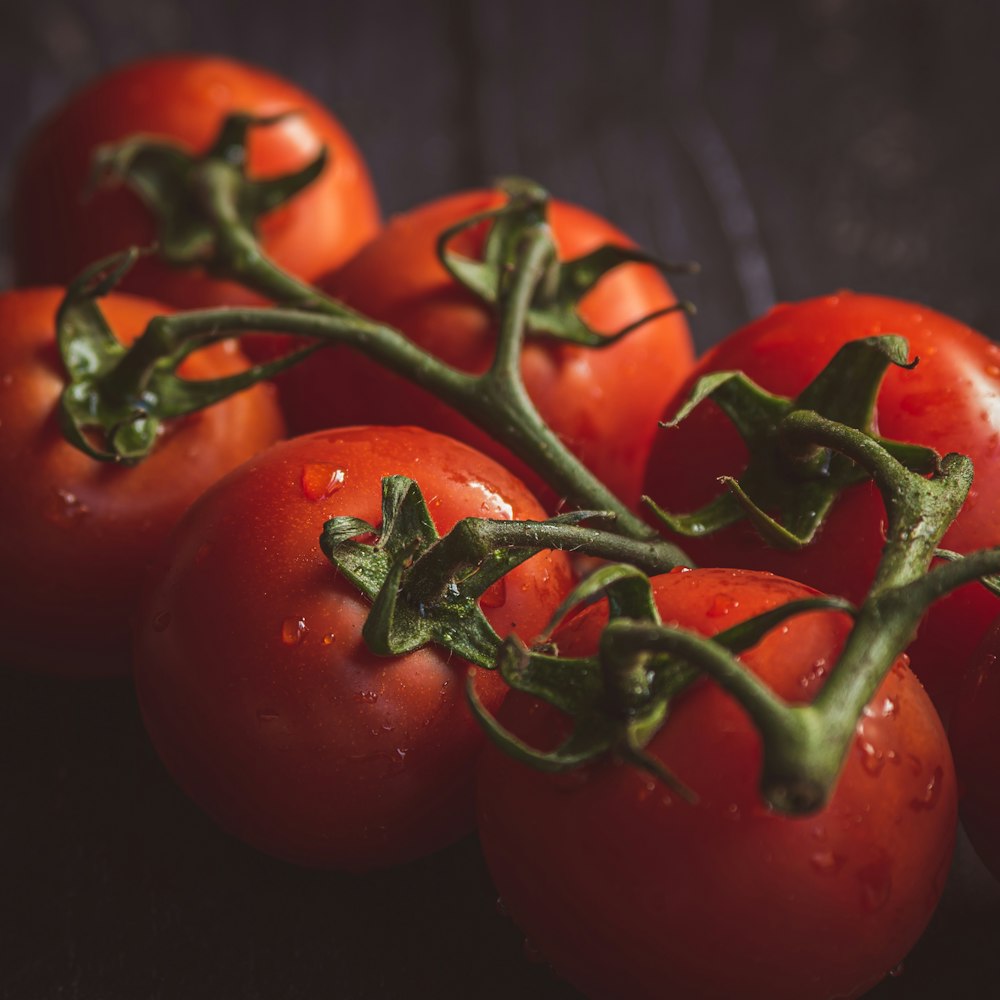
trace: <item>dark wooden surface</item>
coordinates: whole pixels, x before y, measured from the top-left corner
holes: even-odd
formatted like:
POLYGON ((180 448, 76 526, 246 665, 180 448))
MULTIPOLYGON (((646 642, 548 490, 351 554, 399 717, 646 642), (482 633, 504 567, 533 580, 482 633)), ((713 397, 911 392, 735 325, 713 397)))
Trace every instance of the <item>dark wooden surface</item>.
MULTIPOLYGON (((342 118, 369 159, 387 213, 506 172, 535 176, 562 197, 589 205, 665 256, 699 258, 705 273, 682 290, 700 304, 696 335, 704 347, 773 302, 847 287, 919 299, 1000 337, 1000 300, 997 295, 1000 151, 996 111, 1000 90, 1000 6, 988 0, 811 0, 795 3, 624 2, 370 3, 298 0, 254 7, 242 0, 0 0, 0 205, 6 195, 12 158, 31 126, 78 84, 119 61, 169 49, 220 51, 270 67, 317 94, 342 118)), ((518 932, 499 913, 474 839, 404 870, 360 878, 306 872, 264 858, 225 837, 173 788, 147 745, 127 683, 71 684, 0 671, 0 996, 6 1000, 293 1000, 416 997, 569 999, 577 994, 524 957, 518 932)), ((871 994, 885 999, 1000 996, 1000 891, 962 843, 941 910, 902 972, 871 994)), ((0 234, 0 282, 10 279, 0 234)))

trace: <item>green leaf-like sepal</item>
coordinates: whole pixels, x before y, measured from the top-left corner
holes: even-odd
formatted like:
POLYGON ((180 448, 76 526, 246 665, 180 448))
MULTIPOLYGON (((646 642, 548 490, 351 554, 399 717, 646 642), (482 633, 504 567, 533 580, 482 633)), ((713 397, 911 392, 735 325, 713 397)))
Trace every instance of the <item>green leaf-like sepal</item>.
POLYGON ((655 603, 649 578, 634 566, 622 562, 601 567, 587 576, 573 588, 553 614, 547 626, 544 637, 550 636, 564 619, 577 607, 592 604, 602 598, 608 599, 610 617, 625 617, 659 623, 660 619, 655 603))
POLYGON ((218 379, 190 380, 177 373, 179 367, 192 352, 232 335, 216 331, 193 337, 175 336, 175 320, 169 316, 154 317, 129 349, 114 336, 97 300, 112 291, 144 251, 133 248, 93 264, 69 285, 56 315, 56 338, 67 377, 57 413, 66 440, 95 459, 130 464, 140 461, 153 449, 164 422, 210 406, 298 362, 321 345, 317 342, 300 347, 279 358, 218 379))
MULTIPOLYGON (((549 194, 535 182, 510 177, 499 185, 509 201, 500 208, 477 214, 447 229, 438 239, 438 255, 443 265, 456 281, 493 308, 500 302, 503 286, 517 257, 521 237, 527 228, 546 223, 549 194), (481 260, 474 260, 450 250, 450 244, 459 233, 483 224, 489 225, 481 260)), ((636 248, 608 244, 572 260, 559 261, 553 246, 549 271, 538 287, 527 316, 527 334, 544 335, 597 349, 609 346, 639 327, 661 316, 677 311, 694 312, 694 307, 687 301, 674 303, 639 319, 620 330, 609 333, 595 330, 579 314, 580 301, 607 273, 625 264, 634 263, 652 266, 669 275, 697 273, 697 264, 664 261, 636 248)))
POLYGON ((749 461, 739 477, 719 477, 726 490, 700 509, 689 513, 669 513, 648 496, 642 499, 670 531, 688 537, 704 536, 746 518, 769 545, 792 550, 811 543, 841 491, 868 478, 868 472, 847 456, 831 448, 821 447, 784 432, 792 414, 810 411, 867 434, 907 468, 922 474, 937 470, 940 457, 931 449, 877 437, 873 431, 873 415, 878 391, 889 365, 911 368, 906 341, 897 335, 864 338, 844 344, 826 367, 794 400, 768 393, 742 373, 727 371, 712 373, 699 380, 674 418, 663 426, 674 427, 697 406, 710 399, 719 406, 736 427, 747 446, 749 461))
POLYGON ((471 587, 460 588, 454 581, 449 581, 436 601, 409 600, 406 586, 421 558, 440 540, 418 485, 404 476, 390 476, 383 479, 382 522, 378 529, 355 518, 336 517, 325 524, 320 540, 321 548, 333 564, 374 603, 363 630, 367 645, 379 655, 402 655, 434 641, 479 666, 492 667, 500 641, 480 608, 471 587), (371 543, 356 541, 358 535, 377 534, 377 539, 371 543))
POLYGON ((274 178, 250 179, 246 174, 246 145, 249 128, 274 126, 297 112, 289 112, 260 118, 242 112, 226 116, 211 147, 203 153, 192 153, 171 142, 152 136, 135 135, 121 142, 100 147, 95 154, 91 187, 124 185, 134 192, 153 214, 157 223, 157 250, 161 257, 176 266, 203 266, 213 270, 221 268, 220 249, 231 241, 235 230, 252 236, 260 217, 288 201, 320 175, 328 162, 326 149, 294 173, 274 178))

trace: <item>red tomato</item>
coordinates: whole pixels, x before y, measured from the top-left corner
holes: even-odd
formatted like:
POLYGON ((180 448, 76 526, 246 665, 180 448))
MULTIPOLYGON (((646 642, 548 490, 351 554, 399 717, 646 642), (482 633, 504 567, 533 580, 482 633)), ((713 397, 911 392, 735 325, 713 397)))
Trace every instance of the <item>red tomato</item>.
MULTIPOLYGON (((649 323, 610 348, 595 350, 546 339, 530 339, 523 352, 522 371, 528 392, 543 417, 570 449, 616 493, 630 502, 636 501, 655 422, 664 405, 692 365, 693 349, 684 316, 676 313, 649 323)), ((462 220, 502 205, 504 196, 494 191, 475 191, 446 197, 392 219, 381 235, 324 285, 329 292, 369 316, 395 326, 433 355, 466 372, 484 372, 492 358, 496 335, 490 310, 452 279, 435 255, 438 234, 462 220)), ((537 488, 540 479, 483 432, 434 397, 347 349, 319 352, 285 378, 281 399, 294 432, 355 422, 414 423, 454 436, 497 458, 537 488)), ((610 334, 675 301, 669 288, 653 267, 631 264, 612 271, 584 298, 580 312, 594 328, 610 334)), ((550 207, 550 219, 561 258, 573 258, 604 244, 632 245, 606 221, 580 208, 555 201, 550 207)), ((481 256, 484 226, 457 237, 451 248, 473 258, 481 256)))
POLYGON ((1000 880, 1000 740, 996 737, 1000 719, 1000 621, 998 618, 975 654, 970 671, 966 674, 959 692, 949 731, 960 785, 960 802, 963 824, 980 857, 995 876, 1000 880))
MULTIPOLYGON (((194 153, 209 149, 226 114, 239 111, 265 116, 291 110, 302 112, 276 125, 250 130, 247 166, 250 177, 263 178, 294 172, 310 162, 325 144, 331 157, 321 176, 286 204, 261 219, 259 236, 264 251, 282 267, 310 281, 344 261, 373 236, 379 225, 378 208, 366 166, 345 129, 314 99, 290 83, 263 70, 225 58, 202 55, 172 55, 138 61, 108 73, 74 95, 35 133, 19 163, 11 198, 13 258, 20 283, 67 282, 91 262, 132 245, 148 246, 157 240, 154 218, 133 193, 123 188, 97 191, 89 200, 84 197, 96 147, 141 133, 174 141, 194 153)), ((123 288, 185 308, 257 301, 246 289, 190 270, 177 270, 150 256, 141 260, 125 280, 123 288)))
MULTIPOLYGON (((305 864, 359 871, 420 857, 456 839, 473 827, 473 768, 484 738, 463 701, 464 662, 433 645, 395 659, 370 654, 360 635, 369 604, 329 563, 317 543, 324 523, 333 516, 352 515, 379 524, 382 476, 399 473, 418 480, 439 531, 447 531, 463 516, 538 518, 543 511, 521 483, 507 471, 464 445, 420 429, 363 427, 323 432, 281 443, 236 471, 207 493, 182 522, 144 600, 138 621, 135 683, 152 742, 181 786, 222 826, 267 853, 305 864)), ((568 564, 562 553, 542 553, 512 572, 482 600, 482 608, 500 635, 514 631, 529 640, 539 632, 571 583, 568 564)), ((498 675, 483 676, 484 696, 497 707, 506 689, 498 675)))
MULTIPOLYGON (((695 378, 715 370, 740 369, 771 392, 792 396, 802 390, 847 340, 891 332, 905 337, 920 362, 912 371, 893 367, 885 377, 876 408, 877 430, 885 437, 927 445, 942 453, 957 451, 972 457, 976 480, 965 506, 944 539, 942 547, 965 552, 1000 543, 1000 347, 959 322, 924 307, 892 299, 845 293, 778 307, 716 346, 701 362, 667 413, 671 416, 695 378)), ((885 515, 880 496, 870 483, 842 493, 815 541, 801 552, 782 551, 768 547, 746 522, 709 536, 682 541, 696 563, 765 569, 859 602, 866 594, 884 543, 885 515)), ((719 493, 719 475, 738 475, 746 463, 746 450, 731 423, 713 403, 702 404, 676 428, 660 431, 653 446, 644 491, 665 508, 675 512, 694 510, 719 493)), ((943 713, 949 711, 961 676, 954 665, 965 663, 990 622, 1000 611, 1000 602, 978 585, 969 585, 932 607, 909 651, 914 669, 943 713)))
MULTIPOLYGON (((54 318, 63 293, 56 288, 10 291, 0 295, 0 509, 0 627, 7 664, 74 676, 127 673, 132 609, 138 584, 154 553, 180 515, 209 484, 282 435, 283 425, 270 387, 258 387, 170 425, 150 457, 138 466, 125 468, 94 461, 67 443, 60 433, 55 410, 65 379, 54 338, 54 318)), ((164 306, 117 293, 101 301, 112 328, 128 343, 164 306)), ((240 370, 247 364, 235 349, 217 348, 191 356, 182 371, 191 378, 214 378, 240 370)))
MULTIPOLYGON (((865 711, 839 783, 824 810, 794 820, 771 811, 759 799, 761 739, 738 704, 710 681, 698 683, 678 698, 665 724, 646 749, 699 797, 691 805, 633 766, 612 759, 568 775, 547 775, 520 764, 492 747, 483 756, 480 774, 480 834, 488 863, 505 906, 542 956, 592 1000, 724 997, 810 998, 857 997, 893 968, 915 942, 935 907, 947 875, 956 824, 956 788, 950 754, 938 716, 916 679, 901 661, 894 666, 865 711)), ((812 591, 796 583, 761 573, 708 569, 656 577, 655 597, 664 620, 708 635, 812 591)), ((848 627, 843 614, 822 611, 791 619, 740 658, 786 700, 811 701, 841 647, 848 627)), ((500 721, 532 746, 552 748, 565 736, 566 722, 556 709, 514 692, 501 708, 500 721)), ((591 655, 607 614, 595 606, 569 622, 555 637, 562 655, 591 655)))

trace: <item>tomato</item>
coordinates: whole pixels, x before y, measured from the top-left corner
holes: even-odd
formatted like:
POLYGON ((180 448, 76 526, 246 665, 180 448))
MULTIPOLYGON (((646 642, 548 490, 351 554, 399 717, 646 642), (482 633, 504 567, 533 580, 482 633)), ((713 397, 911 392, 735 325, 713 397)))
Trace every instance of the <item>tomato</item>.
MULTIPOLYGON (((65 378, 55 341, 55 314, 62 297, 61 289, 49 288, 0 293, 0 513, 0 631, 8 664, 49 672, 79 676, 128 672, 131 616, 138 584, 156 549, 190 503, 212 482, 282 435, 283 425, 271 387, 261 386, 170 424, 148 460, 129 468, 96 462, 67 443, 60 433, 55 409, 65 378)), ((134 338, 152 317, 167 311, 160 304, 115 293, 101 301, 111 327, 127 342, 134 338)), ((181 371, 190 378, 215 378, 246 367, 238 351, 222 347, 192 355, 181 371)))
MULTIPOLYGON (((321 176, 289 202, 260 219, 259 236, 264 251, 282 267, 309 281, 345 261, 378 230, 380 216, 366 166, 348 134, 326 109, 299 88, 259 68, 213 55, 170 55, 134 62, 102 76, 75 94, 43 124, 30 141, 17 168, 11 200, 13 257, 18 282, 32 284, 67 282, 91 262, 132 245, 149 246, 158 238, 153 217, 133 193, 123 188, 96 191, 91 198, 84 197, 96 147, 141 133, 172 140, 194 153, 209 149, 226 114, 240 110, 263 117, 292 109, 300 113, 278 124, 250 130, 247 167, 250 177, 265 178, 294 172, 308 164, 325 144, 331 157, 321 176)), ((179 270, 148 256, 129 274, 122 288, 185 308, 254 302, 255 297, 239 286, 190 270, 179 270)))
POLYGON ((1000 718, 1000 618, 991 628, 973 657, 971 668, 965 676, 957 698, 949 730, 960 787, 960 805, 963 824, 977 852, 992 873, 1000 880, 1000 740, 996 739, 1000 718))
MULTIPOLYGON (((558 972, 592 999, 766 997, 770 1000, 860 996, 900 961, 925 927, 946 880, 956 824, 956 786, 949 749, 937 713, 913 675, 900 659, 867 707, 841 776, 827 807, 809 817, 791 818, 770 811, 759 799, 761 740, 740 706, 713 683, 702 680, 682 694, 647 750, 698 797, 692 805, 634 766, 612 759, 566 775, 548 775, 524 766, 491 746, 482 759, 479 786, 480 831, 484 852, 502 901, 529 940, 558 972)), ((708 635, 813 591, 796 583, 758 572, 704 569, 654 578, 655 600, 665 620, 708 635)), ((740 659, 786 700, 811 701, 843 643, 849 625, 839 612, 818 612, 791 618, 740 659)), ((520 693, 511 693, 498 716, 505 726, 533 746, 550 750, 566 735, 566 721, 556 709, 520 693)), ((594 606, 568 622, 554 637, 563 656, 593 654, 607 613, 594 606)))
MULTIPOLYGON (((526 388, 541 414, 573 452, 619 496, 635 502, 656 418, 692 364, 693 349, 684 317, 674 313, 646 324, 612 347, 596 350, 547 339, 530 339, 525 347, 521 366, 526 388)), ((461 220, 502 205, 505 197, 496 191, 474 191, 447 196, 392 219, 383 232, 346 266, 323 283, 327 291, 367 315, 397 327, 423 348, 462 371, 483 372, 492 359, 496 332, 491 310, 453 280, 434 253, 438 235, 461 220)), ((495 457, 538 489, 540 479, 488 436, 436 398, 347 349, 319 352, 283 380, 282 400, 292 429, 298 432, 353 422, 416 423, 458 438, 495 457)), ((669 288, 652 266, 631 264, 609 273, 583 300, 580 314, 596 329, 610 334, 675 301, 669 288)), ((632 245, 622 234, 596 215, 574 206, 554 201, 549 217, 561 258, 575 258, 605 243, 632 245)), ((481 226, 457 236, 451 248, 472 258, 480 257, 486 229, 481 226)))
MULTIPOLYGON (((971 495, 941 545, 963 553, 1000 543, 1000 347, 961 323, 924 307, 894 299, 845 293, 778 307, 725 340, 707 354, 667 412, 671 416, 695 378, 715 370, 740 369, 771 392, 792 396, 802 390, 847 340, 890 332, 904 336, 920 362, 912 371, 892 367, 885 379, 876 405, 877 432, 886 437, 930 446, 942 454, 954 451, 970 455, 976 470, 971 495)), ((699 564, 762 568, 859 602, 865 596, 884 544, 885 514, 880 496, 870 482, 843 492, 812 545, 796 553, 767 547, 746 521, 709 536, 683 540, 683 546, 699 564)), ((733 426, 713 403, 702 404, 675 429, 661 430, 653 446, 644 491, 666 509, 677 512, 695 510, 719 492, 718 476, 739 474, 746 462, 746 451, 733 426)), ((969 585, 932 607, 910 649, 912 665, 941 711, 949 712, 960 678, 956 665, 964 663, 1000 608, 1000 603, 979 585, 969 585)))
MULTIPOLYGON (((138 621, 135 676, 141 708, 154 745, 181 787, 225 828, 265 852, 304 864, 354 870, 386 866, 421 856, 453 841, 473 827, 473 766, 484 738, 462 696, 465 662, 432 645, 398 658, 380 658, 369 652, 360 634, 369 604, 329 563, 317 543, 326 519, 346 514, 379 524, 382 476, 402 474, 419 482, 439 532, 466 516, 538 518, 543 510, 515 476, 466 446, 421 429, 362 427, 322 432, 281 443, 258 456, 208 492, 181 523, 143 601, 138 621)), ((499 634, 537 635, 571 583, 568 564, 562 553, 542 553, 510 573, 481 599, 483 610, 499 634)), ((487 673, 482 680, 486 699, 497 707, 506 689, 498 676, 487 673)))

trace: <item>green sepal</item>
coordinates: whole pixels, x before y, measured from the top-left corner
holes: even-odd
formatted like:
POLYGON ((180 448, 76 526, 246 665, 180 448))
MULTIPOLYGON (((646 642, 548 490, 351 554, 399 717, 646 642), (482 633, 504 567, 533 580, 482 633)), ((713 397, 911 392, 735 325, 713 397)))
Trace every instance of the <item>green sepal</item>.
POLYGON ((155 445, 164 422, 203 409, 294 364, 321 346, 318 342, 298 348, 281 357, 219 379, 189 380, 178 374, 177 369, 192 352, 231 335, 210 334, 173 341, 170 316, 152 318, 143 334, 128 349, 115 337, 97 301, 112 291, 144 251, 132 248, 91 265, 69 285, 56 314, 56 338, 67 379, 57 408, 60 426, 69 443, 97 460, 133 464, 146 457, 155 445))
MULTIPOLYGON (((792 616, 820 610, 835 610, 854 615, 857 609, 843 598, 818 595, 793 601, 753 617, 711 637, 660 624, 659 617, 632 619, 613 614, 602 635, 598 655, 584 658, 560 658, 552 646, 530 649, 514 636, 506 640, 498 653, 497 666, 509 687, 549 703, 569 717, 571 729, 566 739, 553 751, 539 751, 513 735, 485 710, 476 695, 472 673, 466 688, 471 708, 491 739, 499 748, 527 765, 549 772, 566 771, 612 754, 652 774, 689 802, 697 797, 645 748, 668 719, 674 699, 702 675, 707 660, 728 659, 734 669, 744 669, 734 659, 792 616), (672 641, 664 649, 664 638, 672 641)), ((611 592, 628 577, 611 574, 604 581, 578 587, 574 592, 583 602, 611 592)))
POLYGON ((373 602, 362 633, 368 645, 379 656, 403 655, 434 641, 478 666, 492 667, 500 641, 477 603, 478 596, 448 585, 443 595, 434 603, 408 601, 405 586, 421 556, 440 539, 417 483, 403 476, 388 476, 382 480, 382 523, 378 529, 356 518, 335 517, 326 523, 319 542, 328 559, 373 602), (376 534, 378 539, 371 544, 356 541, 357 535, 376 534))
MULTIPOLYGON (((498 209, 479 213, 448 228, 438 239, 438 255, 444 267, 456 281, 492 307, 497 307, 506 281, 516 258, 522 233, 529 227, 546 224, 549 194, 536 183, 519 178, 507 178, 498 185, 509 201, 498 209), (451 250, 448 246, 459 233, 484 223, 489 226, 481 260, 473 260, 451 250)), ((575 259, 559 262, 554 247, 548 272, 540 283, 527 315, 526 332, 530 335, 543 335, 597 349, 609 346, 643 325, 661 316, 677 311, 694 312, 693 304, 685 301, 678 302, 643 317, 620 330, 610 333, 595 330, 582 319, 578 310, 581 300, 607 273, 627 263, 648 264, 669 275, 697 273, 697 264, 667 262, 636 248, 607 244, 575 259)))
POLYGON ((609 605, 609 618, 626 617, 658 624, 660 620, 648 576, 635 567, 625 563, 617 563, 601 567, 588 575, 575 586, 561 603, 551 617, 543 637, 549 637, 574 608, 594 603, 601 598, 606 598, 609 605))
POLYGON ((792 600, 769 611, 763 612, 715 635, 712 640, 737 655, 757 645, 765 636, 791 617, 815 611, 840 611, 853 617, 857 615, 857 607, 845 598, 831 595, 815 595, 817 596, 792 600))
POLYGON ((862 338, 843 345, 829 363, 794 400, 767 392, 741 372, 720 371, 700 378, 674 418, 662 426, 674 427, 707 399, 717 404, 734 424, 750 452, 747 465, 739 477, 719 477, 725 491, 695 512, 669 513, 647 496, 643 501, 668 530, 688 538, 715 532, 746 518, 766 542, 775 547, 796 550, 811 543, 841 491, 867 479, 869 474, 851 459, 829 448, 802 445, 789 439, 782 431, 788 417, 797 412, 810 411, 868 434, 909 469, 924 474, 938 469, 939 457, 932 449, 877 437, 873 432, 873 415, 879 387, 890 364, 910 369, 907 341, 896 335, 862 338))
POLYGON ((204 266, 212 269, 217 261, 221 227, 236 227, 254 234, 259 218, 288 201, 322 174, 328 160, 325 148, 301 169, 285 176, 252 180, 246 176, 246 145, 249 128, 272 126, 298 113, 287 112, 262 118, 238 112, 225 118, 211 147, 203 153, 192 153, 173 143, 151 136, 133 136, 121 142, 102 146, 95 152, 91 186, 126 186, 137 195, 155 217, 157 224, 157 251, 163 259, 177 266, 204 266))

